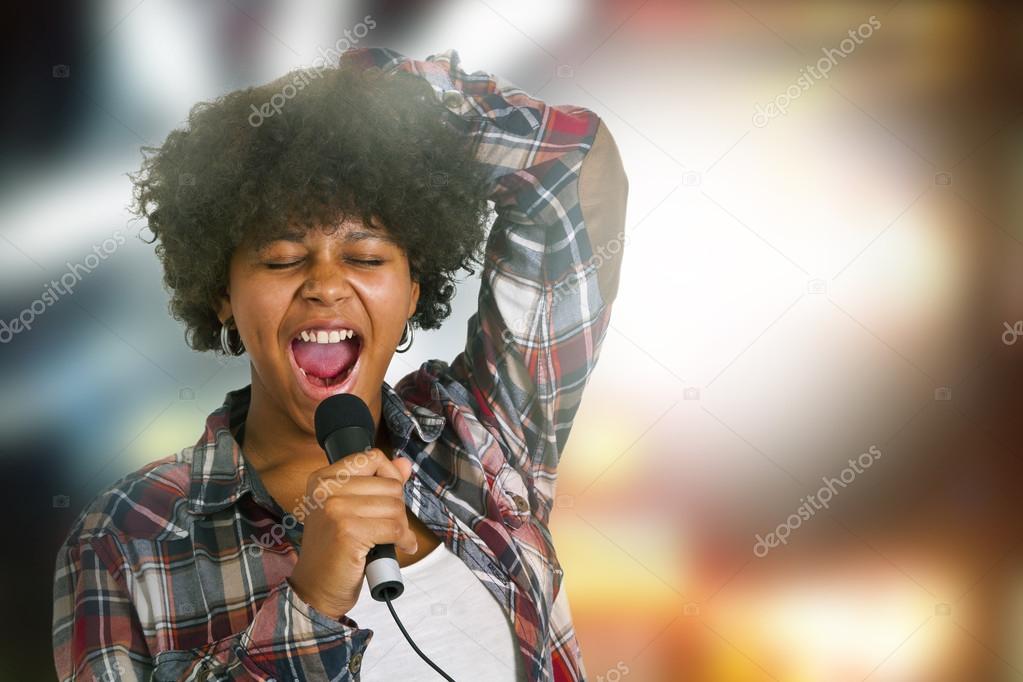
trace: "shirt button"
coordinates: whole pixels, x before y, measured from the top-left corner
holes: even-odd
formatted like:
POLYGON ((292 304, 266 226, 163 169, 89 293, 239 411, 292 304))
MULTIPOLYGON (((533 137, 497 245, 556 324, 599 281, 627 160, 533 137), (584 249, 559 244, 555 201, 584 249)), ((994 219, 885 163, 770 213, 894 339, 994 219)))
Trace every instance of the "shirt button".
POLYGON ((512 493, 510 495, 515 504, 518 511, 523 513, 529 509, 528 502, 524 498, 519 495, 512 493))
POLYGON ((350 660, 348 666, 349 671, 354 674, 358 673, 361 666, 362 655, 361 651, 353 655, 350 660))
POLYGON ((456 90, 448 90, 443 93, 442 98, 443 104, 449 108, 454 109, 460 108, 464 102, 464 97, 462 93, 456 90))

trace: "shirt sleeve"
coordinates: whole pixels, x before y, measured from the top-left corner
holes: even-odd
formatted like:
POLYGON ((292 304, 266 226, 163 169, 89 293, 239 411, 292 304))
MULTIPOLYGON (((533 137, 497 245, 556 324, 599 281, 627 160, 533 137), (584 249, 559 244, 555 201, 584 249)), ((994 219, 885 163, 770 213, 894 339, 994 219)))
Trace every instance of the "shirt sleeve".
POLYGON ((131 682, 147 680, 349 680, 358 682, 361 659, 372 633, 346 616, 337 621, 319 612, 298 598, 285 578, 274 586, 258 607, 250 624, 236 635, 211 642, 200 648, 151 654, 148 637, 158 637, 155 632, 145 632, 132 596, 134 581, 123 558, 111 556, 119 551, 103 539, 65 544, 58 554, 54 587, 53 638, 54 659, 58 680, 131 682))
POLYGON ((594 112, 579 106, 545 104, 497 75, 462 70, 458 53, 453 48, 417 62, 387 48, 355 48, 343 56, 370 66, 404 70, 420 75, 429 82, 441 104, 461 118, 473 123, 478 161, 485 166, 492 184, 490 196, 497 214, 486 243, 477 312, 469 319, 465 348, 451 364, 452 374, 469 388, 479 404, 481 416, 508 436, 511 460, 541 492, 552 492, 556 470, 585 386, 593 370, 608 326, 625 244, 624 223, 628 183, 617 147, 604 122, 594 112))

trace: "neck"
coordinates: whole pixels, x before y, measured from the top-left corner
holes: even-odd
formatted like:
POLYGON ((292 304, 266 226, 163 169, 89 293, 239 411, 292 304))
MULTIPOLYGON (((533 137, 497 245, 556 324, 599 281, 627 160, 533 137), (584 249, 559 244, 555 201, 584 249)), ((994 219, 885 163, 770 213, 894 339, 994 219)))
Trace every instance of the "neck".
MULTIPOLYGON (((324 452, 317 441, 312 413, 308 417, 308 424, 297 424, 288 412, 274 399, 259 380, 257 374, 252 372, 250 404, 246 418, 243 448, 248 462, 261 474, 267 471, 280 470, 310 473, 328 464, 324 452)), ((379 391, 373 401, 367 404, 375 422, 378 426, 374 439, 374 447, 381 447, 386 440, 386 431, 381 419, 382 409, 379 391)))

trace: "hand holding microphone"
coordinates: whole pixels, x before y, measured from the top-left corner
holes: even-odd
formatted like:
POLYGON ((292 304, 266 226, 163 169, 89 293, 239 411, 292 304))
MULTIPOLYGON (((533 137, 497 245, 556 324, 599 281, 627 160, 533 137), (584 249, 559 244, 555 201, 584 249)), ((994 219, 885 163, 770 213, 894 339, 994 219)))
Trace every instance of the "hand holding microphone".
MULTIPOLYGON (((317 487, 329 493, 323 503, 309 513, 305 521, 300 555, 289 581, 299 598, 323 613, 336 618, 346 614, 358 601, 367 565, 367 556, 376 545, 396 545, 409 555, 417 550, 416 536, 408 525, 403 489, 411 473, 411 463, 404 459, 390 460, 380 449, 372 448, 354 453, 316 471, 309 477, 306 492, 311 500, 317 487)), ((322 491, 316 497, 322 499, 322 491)))
POLYGON ((317 438, 331 464, 313 473, 308 480, 307 495, 323 500, 323 493, 312 495, 320 485, 330 493, 322 506, 307 517, 299 560, 289 580, 298 597, 318 610, 337 619, 349 612, 358 602, 364 575, 374 599, 385 602, 394 620, 414 651, 448 682, 455 681, 416 645, 402 624, 391 602, 403 593, 404 587, 395 553, 395 543, 410 555, 417 551, 417 539, 409 526, 404 497, 404 485, 411 473, 411 463, 402 459, 391 461, 381 450, 371 447, 375 426, 367 405, 354 394, 331 395, 318 405, 314 418, 317 438))

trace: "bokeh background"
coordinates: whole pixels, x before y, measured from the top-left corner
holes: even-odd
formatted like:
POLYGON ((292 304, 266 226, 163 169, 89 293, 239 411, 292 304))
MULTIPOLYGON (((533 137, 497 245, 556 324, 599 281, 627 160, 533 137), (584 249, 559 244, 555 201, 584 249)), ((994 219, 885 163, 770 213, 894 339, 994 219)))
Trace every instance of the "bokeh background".
MULTIPOLYGON (((377 25, 359 44, 385 45, 417 58, 455 47, 467 69, 497 73, 547 102, 581 104, 601 114, 618 142, 631 183, 624 268, 612 326, 564 456, 552 526, 589 675, 592 680, 978 681, 1023 679, 1023 524, 1019 506, 1023 426, 1023 141, 1023 10, 1006 2, 670 2, 666 0, 485 0, 349 2, 107 0, 87 3, 5 5, 0 185, 0 321, 17 317, 74 263, 89 267, 72 292, 45 306, 28 331, 0 335, 3 516, 1 679, 52 680, 49 640, 53 555, 78 512, 99 489, 142 465, 193 443, 227 391, 249 383, 248 363, 191 352, 167 310, 159 263, 126 211, 142 145, 158 145, 196 102, 306 66, 368 13, 377 25), (810 495, 871 446, 882 454, 808 520, 792 516, 810 495), (757 540, 796 518, 787 543, 755 553, 757 540), (836 58, 826 78, 807 75, 828 50, 836 58), (773 101, 786 111, 759 115, 773 101)), ((418 333, 412 352, 394 357, 391 384, 429 358, 451 359, 460 350, 479 287, 471 278, 460 289, 452 317, 440 331, 418 333)))

